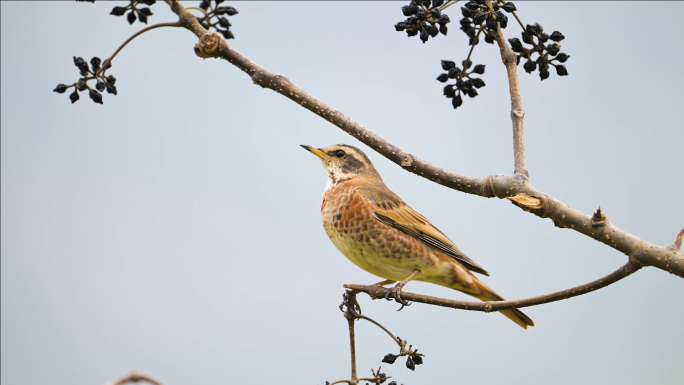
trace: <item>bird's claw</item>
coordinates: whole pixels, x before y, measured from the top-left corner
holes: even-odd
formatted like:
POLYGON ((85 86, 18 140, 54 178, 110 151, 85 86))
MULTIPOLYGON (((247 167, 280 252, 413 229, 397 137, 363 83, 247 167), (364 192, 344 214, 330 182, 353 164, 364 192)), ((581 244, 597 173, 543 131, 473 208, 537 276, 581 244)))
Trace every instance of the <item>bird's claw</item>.
POLYGON ((385 295, 385 299, 389 301, 394 300, 402 305, 398 311, 402 310, 405 306, 410 306, 412 303, 405 300, 401 297, 401 291, 404 285, 400 283, 399 283, 389 290, 389 292, 385 295))

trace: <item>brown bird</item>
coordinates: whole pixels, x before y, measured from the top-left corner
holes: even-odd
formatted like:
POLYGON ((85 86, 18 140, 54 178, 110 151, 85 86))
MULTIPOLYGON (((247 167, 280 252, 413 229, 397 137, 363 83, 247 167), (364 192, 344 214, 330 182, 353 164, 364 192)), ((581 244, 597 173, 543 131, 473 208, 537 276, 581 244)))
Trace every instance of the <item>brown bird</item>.
MULTIPOLYGON (((432 283, 463 292, 483 301, 500 301, 504 299, 478 280, 471 271, 489 276, 488 272, 460 251, 452 241, 422 215, 413 209, 387 187, 367 156, 360 149, 347 145, 340 144, 323 148, 301 145, 321 159, 328 173, 328 181, 320 205, 324 228, 332 242, 349 260, 362 269, 386 280, 375 284, 382 286, 398 282, 389 295, 404 305, 408 304, 401 298, 401 289, 411 279, 432 283)), ((523 328, 534 326, 534 322, 517 308, 499 312, 523 328)))

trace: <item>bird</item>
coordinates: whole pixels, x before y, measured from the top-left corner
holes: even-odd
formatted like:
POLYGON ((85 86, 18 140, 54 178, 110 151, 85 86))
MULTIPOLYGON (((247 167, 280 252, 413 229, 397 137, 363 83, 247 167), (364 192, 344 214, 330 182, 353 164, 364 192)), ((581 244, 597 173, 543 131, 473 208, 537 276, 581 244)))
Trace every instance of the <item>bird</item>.
MULTIPOLYGON (((327 172, 328 180, 320 202, 321 215, 324 229, 332 242, 342 254, 358 267, 385 280, 374 285, 384 286, 399 282, 388 292, 388 301, 393 298, 403 306, 409 304, 401 298, 401 290, 411 279, 439 285, 465 293, 482 301, 502 301, 503 298, 479 280, 473 273, 489 276, 487 271, 467 256, 441 231, 424 216, 412 208, 388 188, 366 154, 356 147, 344 144, 338 144, 322 148, 305 145, 300 146, 319 157, 327 172)), ((498 311, 524 329, 534 326, 534 322, 518 308, 498 311)))

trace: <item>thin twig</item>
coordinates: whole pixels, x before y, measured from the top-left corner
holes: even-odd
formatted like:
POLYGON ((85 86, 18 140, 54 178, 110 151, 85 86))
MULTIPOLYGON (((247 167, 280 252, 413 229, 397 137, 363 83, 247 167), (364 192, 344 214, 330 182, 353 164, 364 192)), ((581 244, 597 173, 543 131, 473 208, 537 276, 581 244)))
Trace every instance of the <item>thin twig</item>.
POLYGON ((171 22, 161 23, 146 27, 139 31, 134 34, 125 41, 109 58, 105 60, 101 67, 102 69, 102 75, 103 77, 108 66, 113 60, 116 56, 127 44, 138 36, 148 31, 161 27, 181 27, 182 25, 179 20, 175 22, 171 22))
POLYGON ((483 29, 482 25, 484 24, 482 22, 479 26, 478 34, 474 37, 473 42, 474 44, 472 45, 464 64, 463 65, 464 67, 462 71, 462 77, 466 75, 468 64, 470 61, 471 56, 477 43, 476 43, 479 39, 479 37, 483 29))
MULTIPOLYGON (((402 292, 402 297, 411 301, 445 307, 468 310, 488 312, 527 307, 553 302, 570 298, 581 295, 600 289, 616 282, 632 274, 642 267, 630 260, 623 266, 614 272, 604 277, 586 284, 560 291, 533 297, 521 299, 505 301, 481 302, 461 301, 441 298, 405 292, 402 292)), ((387 294, 390 290, 380 286, 347 284, 345 288, 366 293, 373 297, 381 297, 387 294)))
POLYGON ((453 1, 450 1, 440 7, 440 12, 445 10, 447 8, 459 2, 461 0, 457 0, 453 1))
POLYGON ((207 10, 206 12, 204 9, 197 7, 187 7, 184 9, 189 10, 198 10, 204 13, 206 18, 207 15, 208 16, 207 10))
MULTIPOLYGON (((522 29, 525 34, 532 43, 532 44, 537 51, 540 51, 537 45, 534 41, 521 20, 515 11, 512 12, 512 13, 518 22, 522 29)), ((504 5, 508 2, 501 0, 504 5)))

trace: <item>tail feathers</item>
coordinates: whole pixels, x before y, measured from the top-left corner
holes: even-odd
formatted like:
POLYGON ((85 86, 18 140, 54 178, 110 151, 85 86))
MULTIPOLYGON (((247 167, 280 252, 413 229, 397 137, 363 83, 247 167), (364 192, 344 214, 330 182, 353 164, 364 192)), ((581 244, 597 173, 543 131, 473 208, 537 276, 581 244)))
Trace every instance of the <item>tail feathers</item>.
MULTIPOLYGON (((520 326, 525 329, 535 326, 534 321, 521 311, 517 309, 500 310, 499 313, 500 313, 508 318, 520 326)), ((485 302, 496 301, 503 301, 504 299, 499 295, 482 283, 477 280, 477 285, 482 290, 482 294, 475 297, 485 302)))

